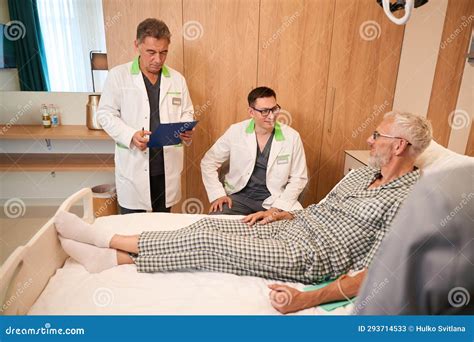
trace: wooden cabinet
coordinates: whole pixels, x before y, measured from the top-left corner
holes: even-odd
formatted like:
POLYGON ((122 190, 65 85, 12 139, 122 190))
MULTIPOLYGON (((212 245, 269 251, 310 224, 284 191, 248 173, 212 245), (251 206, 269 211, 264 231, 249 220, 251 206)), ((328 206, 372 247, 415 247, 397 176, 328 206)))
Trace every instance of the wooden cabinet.
POLYGON ((397 26, 390 22, 375 1, 369 0, 351 1, 337 0, 336 4, 333 27, 331 52, 321 149, 321 165, 318 176, 316 201, 322 199, 343 176, 344 149, 363 149, 367 147, 366 139, 382 119, 385 112, 389 111, 392 107, 404 30, 404 26, 397 26))
POLYGON ((204 0, 183 0, 183 28, 187 33, 183 35, 184 41, 184 60, 185 76, 196 111, 196 119, 201 121, 196 128, 193 144, 187 148, 186 161, 186 197, 199 199, 202 203, 207 204, 208 200, 201 176, 200 163, 203 156, 212 145, 227 129, 230 125, 247 118, 247 93, 256 86, 258 30, 259 10, 259 0, 240 0, 226 1, 204 0))
POLYGON ((305 148, 310 179, 304 205, 316 202, 323 198, 343 176, 344 149, 362 149, 367 146, 365 140, 381 120, 385 112, 390 110, 392 106, 402 42, 404 27, 392 24, 374 0, 349 1, 339 0, 303 1, 261 0, 258 69, 258 83, 273 87, 277 91, 278 101, 286 111, 282 119, 300 132, 305 148))
POLYGON ((358 168, 368 165, 369 153, 371 152, 368 150, 349 150, 345 151, 344 167, 343 174, 345 176, 351 171, 358 168))
POLYGON ((332 29, 334 19, 335 1, 330 0, 316 1, 309 1, 263 0, 261 4, 257 85, 268 85, 276 91, 279 103, 284 110, 280 116, 279 120, 291 126, 300 133, 304 146, 310 180, 304 198, 305 206, 312 203, 316 200, 318 172, 321 163, 320 159, 324 113, 324 104, 326 100, 328 72, 329 72, 332 29), (316 21, 314 13, 318 13, 316 21))

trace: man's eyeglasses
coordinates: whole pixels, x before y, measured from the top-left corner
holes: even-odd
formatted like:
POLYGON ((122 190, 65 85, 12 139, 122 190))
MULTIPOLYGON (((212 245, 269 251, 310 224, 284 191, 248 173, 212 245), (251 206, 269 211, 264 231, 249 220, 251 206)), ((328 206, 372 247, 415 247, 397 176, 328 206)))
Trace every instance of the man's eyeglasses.
POLYGON ((374 141, 377 140, 378 137, 382 137, 396 139, 401 139, 407 141, 408 145, 412 145, 411 144, 407 139, 400 137, 389 135, 384 134, 377 132, 379 131, 375 131, 372 133, 372 137, 374 141))
POLYGON ((273 115, 277 115, 280 112, 281 108, 278 104, 275 107, 271 108, 258 109, 254 107, 251 106, 252 109, 260 113, 264 118, 268 116, 270 113, 270 111, 273 115))

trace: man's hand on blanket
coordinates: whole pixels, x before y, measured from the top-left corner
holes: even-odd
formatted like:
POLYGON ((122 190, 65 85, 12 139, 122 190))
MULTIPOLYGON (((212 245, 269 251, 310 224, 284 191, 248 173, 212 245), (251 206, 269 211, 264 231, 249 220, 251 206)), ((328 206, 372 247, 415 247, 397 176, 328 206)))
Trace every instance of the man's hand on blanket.
POLYGON ((311 298, 310 292, 303 292, 291 287, 286 285, 275 284, 271 284, 267 287, 271 289, 269 296, 271 304, 275 309, 281 313, 285 314, 295 312, 318 305, 316 301, 315 303, 315 298, 311 298))
POLYGON ((261 224, 265 224, 281 220, 285 220, 285 219, 289 220, 293 219, 293 215, 285 211, 281 211, 275 208, 270 208, 270 209, 251 214, 243 218, 241 222, 247 223, 250 227, 256 223, 261 224))
POLYGON ((278 311, 284 314, 294 312, 313 307, 326 303, 351 298, 357 295, 367 274, 367 269, 365 268, 359 271, 341 275, 339 278, 328 285, 317 290, 302 292, 286 285, 272 284, 267 286, 272 290, 270 293, 270 300, 273 307, 278 311))

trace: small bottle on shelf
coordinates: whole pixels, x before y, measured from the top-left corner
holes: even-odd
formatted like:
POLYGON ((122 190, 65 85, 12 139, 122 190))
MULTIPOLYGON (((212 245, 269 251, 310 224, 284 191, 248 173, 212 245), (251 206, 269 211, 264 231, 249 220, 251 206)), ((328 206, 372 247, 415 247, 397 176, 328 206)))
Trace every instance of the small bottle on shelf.
POLYGON ((51 110, 50 112, 51 122, 51 126, 54 127, 58 127, 59 123, 58 111, 56 106, 54 105, 50 105, 51 110))
POLYGON ((42 123, 44 128, 51 128, 51 118, 48 112, 48 109, 46 105, 44 104, 42 104, 41 109, 42 119, 42 123))
POLYGON ((62 124, 62 121, 61 114, 59 106, 56 106, 57 123, 58 126, 62 124))

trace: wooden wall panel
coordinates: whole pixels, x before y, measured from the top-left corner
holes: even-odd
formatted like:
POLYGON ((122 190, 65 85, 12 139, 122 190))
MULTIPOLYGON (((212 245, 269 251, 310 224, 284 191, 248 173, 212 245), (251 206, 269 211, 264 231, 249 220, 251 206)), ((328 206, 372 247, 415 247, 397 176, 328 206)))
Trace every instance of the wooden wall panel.
POLYGON ((250 90, 256 86, 259 7, 259 0, 240 0, 224 1, 202 0, 183 0, 183 18, 184 36, 189 35, 184 40, 184 71, 196 110, 196 117, 200 122, 196 129, 193 144, 189 147, 186 161, 187 193, 187 198, 197 198, 208 208, 208 199, 201 179, 200 162, 204 154, 225 131, 232 124, 247 118, 247 109, 246 98, 250 90))
POLYGON ((349 1, 337 0, 332 38, 331 56, 323 135, 317 195, 318 200, 324 197, 343 176, 344 150, 351 149, 367 149, 366 139, 382 119, 384 113, 390 110, 392 106, 404 31, 404 27, 391 23, 377 3, 371 0, 349 1))
POLYGON ((137 54, 134 47, 134 42, 136 35, 136 29, 139 23, 147 18, 157 18, 162 20, 166 23, 170 30, 172 35, 171 42, 166 64, 183 73, 183 54, 182 23, 182 0, 142 0, 138 1, 130 0, 103 0, 103 8, 109 69, 117 65, 131 61, 137 54))
POLYGON ((304 144, 308 167, 309 183, 304 195, 304 206, 315 202, 321 146, 324 111, 327 89, 327 82, 331 49, 331 41, 335 4, 333 0, 310 1, 262 0, 260 15, 260 22, 258 68, 257 85, 265 85, 274 89, 277 94, 278 102, 285 111, 280 116, 279 120, 290 125, 300 133, 304 144))
POLYGON ((474 13, 474 1, 470 0, 449 0, 448 4, 435 73, 427 116, 432 121, 434 139, 439 143, 444 146, 448 145, 451 128, 449 120, 449 116, 456 108, 461 82, 466 60, 466 54, 468 46, 470 42, 472 20, 468 20, 474 13))

